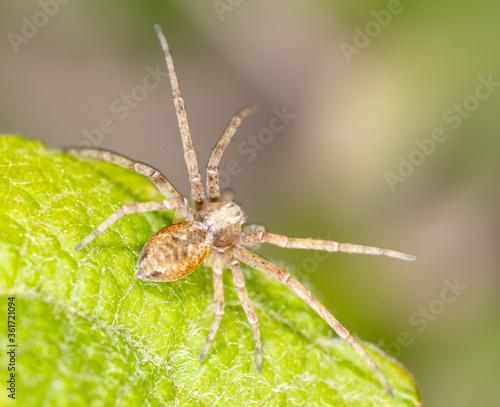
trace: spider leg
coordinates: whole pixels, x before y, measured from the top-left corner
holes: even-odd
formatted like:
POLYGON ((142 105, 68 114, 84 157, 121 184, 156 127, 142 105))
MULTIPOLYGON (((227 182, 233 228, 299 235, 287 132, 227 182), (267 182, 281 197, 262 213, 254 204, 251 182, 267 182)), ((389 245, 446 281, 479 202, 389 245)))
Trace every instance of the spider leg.
POLYGON ((215 337, 224 314, 224 300, 223 277, 223 272, 225 255, 224 251, 220 251, 216 250, 214 254, 213 273, 214 291, 215 311, 215 315, 205 344, 199 357, 200 362, 204 360, 208 352, 211 343, 215 337))
POLYGON ((159 201, 155 201, 136 203, 125 205, 116 210, 115 212, 106 219, 74 248, 77 251, 84 247, 121 217, 125 215, 137 213, 172 209, 175 208, 186 208, 182 210, 187 210, 188 201, 184 198, 175 198, 159 201))
POLYGON ((185 106, 178 83, 172 57, 165 37, 161 29, 160 25, 156 24, 155 27, 157 35, 164 51, 170 79, 178 121, 179 129, 180 129, 185 159, 188 170, 189 178, 191 186, 191 190, 192 198, 197 207, 201 206, 205 199, 205 195, 201 178, 199 171, 195 152, 193 147, 188 124, 185 106))
POLYGON ((243 246, 250 247, 260 243, 268 243, 285 248, 301 249, 318 250, 330 252, 338 252, 380 255, 405 260, 412 261, 417 260, 415 256, 409 254, 381 248, 347 243, 341 243, 334 241, 299 238, 294 238, 267 232, 261 229, 249 233, 244 236, 242 243, 243 246))
POLYGON ((317 300, 309 290, 285 271, 258 255, 241 247, 234 250, 235 257, 242 262, 274 278, 291 289, 315 311, 323 318, 338 335, 349 343, 349 344, 361 357, 368 364, 390 396, 393 395, 390 385, 373 360, 342 324, 317 300))
POLYGON ((209 160, 206 170, 207 189, 209 200, 212 202, 218 201, 220 196, 219 175, 218 168, 222 155, 242 121, 251 111, 255 109, 256 104, 249 105, 240 111, 233 117, 219 141, 212 151, 209 160))
MULTIPOLYGON (((168 180, 157 170, 145 164, 139 163, 125 157, 109 151, 97 149, 81 148, 70 148, 65 151, 72 154, 84 157, 97 158, 113 163, 140 174, 147 176, 164 196, 167 199, 176 198, 180 197, 180 195, 168 180)), ((184 221, 187 216, 187 212, 181 213, 180 207, 175 213, 173 223, 178 223, 184 221)))
POLYGON ((255 344, 256 358, 257 370, 260 374, 262 370, 262 348, 261 339, 258 320, 253 306, 245 286, 245 282, 239 261, 234 258, 231 262, 231 269, 235 286, 239 297, 252 329, 255 344))

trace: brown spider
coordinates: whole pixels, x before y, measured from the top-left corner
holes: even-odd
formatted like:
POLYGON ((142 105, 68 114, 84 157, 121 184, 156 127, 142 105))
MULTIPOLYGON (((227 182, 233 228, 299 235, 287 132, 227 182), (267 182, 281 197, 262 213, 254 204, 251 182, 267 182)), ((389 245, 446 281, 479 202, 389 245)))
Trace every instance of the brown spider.
POLYGON ((414 256, 386 249, 324 240, 293 238, 267 232, 263 227, 242 228, 245 219, 242 209, 228 197, 221 198, 219 183, 218 166, 223 153, 242 120, 254 108, 250 105, 235 115, 211 154, 206 171, 208 202, 205 193, 190 135, 184 103, 177 80, 172 58, 165 38, 159 25, 155 25, 156 31, 165 53, 188 172, 194 209, 189 208, 187 199, 182 197, 162 174, 149 166, 131 160, 108 151, 93 149, 70 149, 72 153, 82 156, 100 158, 149 177, 166 199, 157 201, 129 204, 118 209, 77 245, 75 250, 80 250, 121 217, 125 215, 142 212, 176 209, 173 224, 166 226, 154 234, 142 248, 138 262, 136 276, 142 279, 153 281, 173 281, 189 275, 204 261, 213 267, 215 306, 215 317, 199 359, 203 361, 219 327, 224 312, 223 271, 226 265, 231 269, 235 286, 243 307, 251 326, 255 343, 257 371, 262 371, 262 349, 258 320, 246 289, 240 261, 274 278, 290 288, 322 317, 340 337, 346 340, 371 368, 388 393, 392 395, 391 387, 373 360, 347 330, 313 295, 308 289, 285 271, 258 255, 246 249, 261 243, 268 243, 287 248, 381 255, 406 260, 415 260, 414 256))

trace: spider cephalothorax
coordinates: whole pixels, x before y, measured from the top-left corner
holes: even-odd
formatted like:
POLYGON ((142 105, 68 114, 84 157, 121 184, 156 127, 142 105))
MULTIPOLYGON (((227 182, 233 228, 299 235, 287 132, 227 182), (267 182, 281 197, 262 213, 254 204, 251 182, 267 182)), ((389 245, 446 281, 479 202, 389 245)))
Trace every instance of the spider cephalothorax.
POLYGON ((224 250, 232 247, 237 243, 242 231, 242 225, 244 222, 244 216, 240 207, 236 204, 232 202, 211 202, 203 205, 193 213, 193 219, 206 225, 209 232, 213 239, 213 244, 214 248, 224 250))
POLYGON ((271 276, 293 290, 325 320, 339 336, 346 340, 371 368, 388 393, 392 394, 391 387, 373 360, 345 328, 312 294, 307 288, 285 271, 247 249, 260 243, 268 243, 287 248, 291 248, 382 255, 407 260, 415 260, 414 256, 381 248, 329 241, 288 237, 267 232, 260 226, 253 227, 248 231, 243 231, 244 215, 240 207, 229 199, 222 199, 219 186, 218 165, 225 149, 245 116, 252 110, 253 106, 245 108, 234 116, 223 135, 211 154, 206 172, 207 197, 202 183, 188 125, 184 103, 178 84, 171 55, 165 38, 159 26, 155 28, 164 50, 170 78, 188 172, 194 209, 189 208, 187 198, 182 198, 164 176, 153 168, 108 151, 92 149, 73 149, 69 151, 82 156, 100 158, 149 177, 166 198, 162 201, 146 202, 124 205, 107 218, 89 235, 77 245, 76 250, 81 249, 123 215, 141 212, 176 209, 173 223, 156 232, 146 243, 140 253, 136 275, 142 279, 154 281, 173 281, 192 273, 204 260, 213 270, 215 305, 215 316, 208 336, 200 356, 200 361, 204 359, 219 327, 224 311, 224 297, 222 275, 224 267, 231 269, 236 289, 251 326, 255 342, 257 371, 262 371, 262 349, 258 320, 246 289, 240 261, 271 276))

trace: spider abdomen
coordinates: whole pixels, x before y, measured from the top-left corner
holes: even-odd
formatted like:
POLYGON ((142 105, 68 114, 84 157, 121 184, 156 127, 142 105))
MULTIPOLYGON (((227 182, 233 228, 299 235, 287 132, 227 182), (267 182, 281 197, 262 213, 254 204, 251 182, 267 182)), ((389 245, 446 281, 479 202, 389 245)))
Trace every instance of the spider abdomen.
POLYGON ((155 233, 146 243, 142 249, 139 257, 136 275, 140 278, 153 281, 173 281, 184 277, 194 271, 203 261, 208 255, 213 247, 212 242, 212 237, 203 223, 195 221, 189 221, 167 226, 155 233))

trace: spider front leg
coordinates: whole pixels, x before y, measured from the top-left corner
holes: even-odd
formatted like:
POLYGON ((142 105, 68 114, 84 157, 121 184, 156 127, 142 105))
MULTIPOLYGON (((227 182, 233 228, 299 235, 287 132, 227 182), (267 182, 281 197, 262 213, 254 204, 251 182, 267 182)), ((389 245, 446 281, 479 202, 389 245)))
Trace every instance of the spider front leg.
POLYGON ((257 370, 260 374, 262 370, 262 346, 260 333, 258 320, 253 306, 245 286, 245 282, 240 263, 238 260, 234 259, 231 262, 231 272, 232 270, 234 284, 246 315, 251 326, 255 344, 257 370))
POLYGON ((206 170, 207 189, 209 200, 212 202, 218 201, 220 197, 219 175, 218 168, 222 155, 242 121, 250 112, 256 108, 256 104, 252 104, 239 112, 233 117, 218 143, 214 148, 211 153, 206 170))
POLYGON ((199 360, 200 362, 204 360, 208 352, 211 343, 215 337, 224 314, 224 300, 223 277, 223 272, 225 255, 224 251, 216 250, 214 254, 213 271, 214 294, 215 310, 215 315, 205 344, 200 355, 199 360))
POLYGON ((322 317, 339 336, 348 342, 350 346, 354 349, 369 366, 391 397, 393 395, 392 390, 387 380, 373 360, 342 324, 318 301, 308 289, 295 279, 288 273, 260 256, 243 248, 239 247, 234 250, 234 254, 237 259, 246 264, 274 278, 291 289, 317 313, 322 317))
MULTIPOLYGON (((83 157, 96 158, 104 160, 128 169, 135 172, 148 177, 163 195, 167 199, 178 198, 180 195, 164 175, 157 170, 145 164, 134 161, 128 158, 106 150, 86 148, 68 148, 66 152, 83 157)), ((180 208, 175 213, 173 223, 178 223, 184 221, 187 216, 187 211, 181 211, 180 208)))
POLYGON ((97 149, 85 148, 70 148, 66 150, 69 153, 83 157, 98 158, 118 165, 143 175, 147 176, 167 199, 176 198, 180 196, 179 194, 166 178, 157 170, 145 164, 139 163, 110 151, 97 149))
POLYGON ((250 247, 262 243, 268 243, 285 248, 302 249, 317 250, 331 252, 357 253, 362 254, 380 255, 409 261, 413 261, 417 258, 412 255, 396 251, 376 247, 345 243, 340 243, 335 241, 299 238, 294 238, 267 232, 262 227, 258 230, 250 232, 245 235, 242 242, 243 246, 250 247))
POLYGON ((198 167, 195 151, 193 147, 187 119, 187 115, 185 105, 179 86, 172 57, 165 37, 160 26, 156 23, 155 29, 165 54, 165 58, 170 79, 178 123, 184 152, 184 156, 188 171, 189 180, 191 185, 191 192, 192 198, 196 206, 200 207, 205 200, 205 195, 201 178, 198 167))
POLYGON ((125 205, 116 210, 115 212, 106 219, 90 234, 81 241, 74 249, 77 251, 84 247, 110 226, 116 221, 125 215, 137 213, 172 209, 175 208, 182 208, 182 212, 187 212, 188 206, 188 201, 184 198, 176 198, 159 201, 154 201, 137 203, 125 205))

